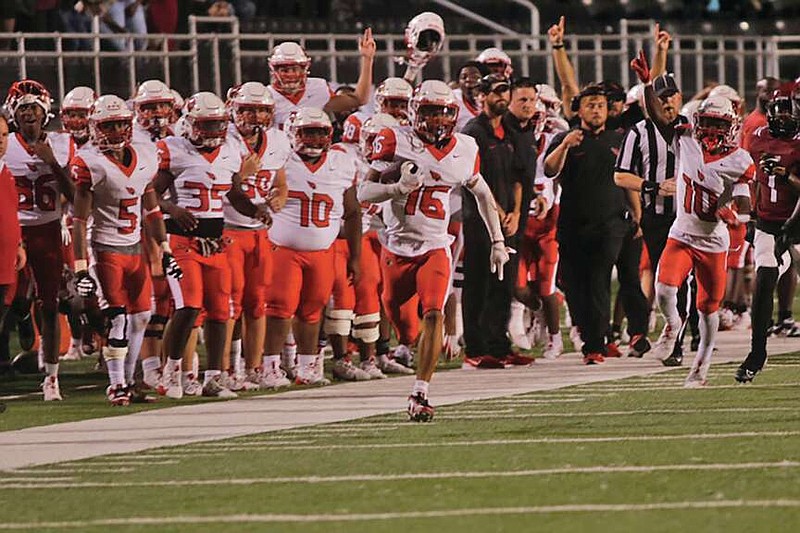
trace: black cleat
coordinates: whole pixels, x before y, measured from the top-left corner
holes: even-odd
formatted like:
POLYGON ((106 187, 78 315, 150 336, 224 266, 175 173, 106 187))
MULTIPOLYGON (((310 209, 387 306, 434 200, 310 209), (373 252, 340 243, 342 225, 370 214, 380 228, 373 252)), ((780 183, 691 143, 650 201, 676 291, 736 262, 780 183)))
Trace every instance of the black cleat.
POLYGON ((419 422, 429 422, 433 419, 434 409, 428 402, 427 398, 420 393, 417 393, 408 397, 408 413, 410 421, 419 422))
POLYGON ((644 354, 651 350, 651 344, 645 334, 639 334, 634 336, 631 340, 629 352, 628 353, 628 357, 642 358, 644 354))
POLYGON ((734 378, 736 382, 744 384, 751 383, 758 372, 758 370, 754 371, 749 369, 742 365, 737 370, 735 374, 734 378))
POLYGON ((32 313, 28 312, 25 316, 19 318, 17 325, 18 335, 20 346, 23 351, 31 351, 36 338, 36 334, 34 329, 32 313))
POLYGON ((675 352, 665 359, 662 360, 662 364, 667 367, 675 367, 682 366, 683 354, 678 352, 675 352))

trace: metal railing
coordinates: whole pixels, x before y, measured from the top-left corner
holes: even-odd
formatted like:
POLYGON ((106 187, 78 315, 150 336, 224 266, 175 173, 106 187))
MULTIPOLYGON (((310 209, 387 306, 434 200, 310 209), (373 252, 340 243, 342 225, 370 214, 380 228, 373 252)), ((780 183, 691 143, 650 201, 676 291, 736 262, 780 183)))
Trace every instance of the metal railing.
MULTIPOLYGON (((146 79, 159 78, 186 95, 206 89, 221 94, 229 86, 247 79, 268 80, 267 57, 277 43, 288 40, 301 42, 312 58, 312 75, 325 77, 335 84, 356 81, 358 69, 357 35, 329 34, 242 34, 235 18, 191 17, 189 34, 102 34, 96 21, 92 33, 24 33, 0 34, 0 42, 15 44, 15 50, 0 50, 0 92, 17 79, 28 77, 39 79, 52 89, 59 102, 67 90, 77 85, 90 85, 99 93, 112 92, 126 97, 134 93, 137 84, 146 79), (136 40, 147 39, 151 46, 146 50, 135 50, 136 40), (109 50, 114 41, 125 43, 124 50, 109 50)), ((768 75, 795 78, 800 72, 800 35, 774 36, 675 35, 670 54, 670 67, 685 92, 699 90, 710 80, 730 84, 743 94, 752 92, 755 80, 768 75)), ((517 74, 556 85, 551 50, 545 36, 494 34, 482 35, 448 35, 440 55, 425 68, 424 77, 452 80, 462 63, 473 58, 484 48, 494 45, 503 49, 512 57, 517 74)), ((612 78, 627 86, 633 82, 628 62, 638 49, 651 47, 651 32, 623 24, 618 34, 572 35, 567 36, 568 48, 580 83, 612 78)), ((374 79, 403 74, 396 58, 405 52, 401 34, 375 35, 378 46, 374 79)))

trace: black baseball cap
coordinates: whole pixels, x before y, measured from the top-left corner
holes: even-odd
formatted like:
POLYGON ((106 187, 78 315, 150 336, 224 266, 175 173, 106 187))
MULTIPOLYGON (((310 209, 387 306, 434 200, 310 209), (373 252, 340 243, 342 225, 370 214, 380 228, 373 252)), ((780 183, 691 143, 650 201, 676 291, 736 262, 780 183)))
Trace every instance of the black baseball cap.
POLYGON ((666 73, 654 79, 652 83, 655 94, 659 97, 668 97, 680 92, 673 75, 669 73, 666 73))
POLYGON ((488 93, 499 89, 500 93, 506 90, 510 90, 510 80, 502 74, 489 74, 480 79, 479 91, 484 94, 488 94, 488 93))

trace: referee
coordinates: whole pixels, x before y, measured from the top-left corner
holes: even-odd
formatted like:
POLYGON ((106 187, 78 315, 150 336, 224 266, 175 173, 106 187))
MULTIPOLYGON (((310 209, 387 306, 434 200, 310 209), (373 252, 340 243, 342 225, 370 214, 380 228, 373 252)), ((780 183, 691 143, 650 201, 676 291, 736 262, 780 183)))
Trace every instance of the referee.
MULTIPOLYGON (((614 176, 615 183, 631 192, 628 197, 632 204, 641 206, 640 225, 652 268, 656 268, 666 244, 669 230, 676 217, 676 203, 675 199, 677 162, 675 142, 668 144, 650 119, 646 118, 629 129, 620 148, 614 176)), ((665 74, 653 79, 654 92, 661 102, 664 115, 675 124, 686 124, 688 120, 678 113, 682 106, 682 96, 672 75, 665 74)), ((664 358, 664 364, 668 366, 680 366, 682 355, 681 342, 677 342, 673 354, 660 354, 664 358)), ((685 316, 685 306, 686 290, 684 286, 681 290, 681 301, 679 308, 685 316)), ((653 289, 648 287, 647 297, 652 301, 653 289)))

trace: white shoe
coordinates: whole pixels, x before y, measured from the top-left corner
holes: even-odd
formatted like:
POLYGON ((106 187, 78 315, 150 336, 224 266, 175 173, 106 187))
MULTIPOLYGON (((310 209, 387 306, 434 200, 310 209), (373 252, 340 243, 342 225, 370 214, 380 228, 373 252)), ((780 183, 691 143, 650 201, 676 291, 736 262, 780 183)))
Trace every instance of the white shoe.
POLYGON ((330 380, 324 377, 325 376, 318 371, 318 364, 316 360, 309 364, 298 366, 295 378, 295 384, 302 385, 324 386, 330 384, 330 380))
POLYGON ((395 361, 388 356, 384 355, 378 358, 377 365, 380 370, 386 374, 393 374, 410 375, 416 373, 413 369, 405 366, 395 361))
POLYGON ((237 394, 225 386, 222 375, 216 375, 205 383, 202 389, 202 396, 207 397, 213 397, 227 399, 238 398, 237 394))
POLYGON ((543 345, 549 341, 549 335, 544 318, 543 312, 540 310, 534 313, 534 319, 530 329, 529 329, 528 334, 529 340, 532 346, 539 346, 543 345))
POLYGON ((297 370, 296 345, 285 345, 281 354, 281 367, 289 379, 293 379, 295 377, 297 370))
POLYGON ((699 388, 707 386, 707 380, 702 374, 701 370, 693 368, 690 372, 686 379, 684 383, 684 388, 699 388))
POLYGON ((168 361, 158 390, 159 394, 164 395, 173 399, 181 399, 185 393, 181 382, 182 381, 180 369, 176 370, 170 370, 168 366, 172 364, 172 361, 168 361))
POLYGON ((278 366, 266 370, 261 377, 260 384, 261 388, 268 389, 276 389, 288 387, 292 384, 291 383, 283 369, 278 366))
POLYGON ((575 351, 580 352, 582 349, 584 344, 577 326, 572 326, 570 329, 569 338, 573 345, 575 351))
POLYGON ((512 317, 508 324, 508 335, 512 343, 522 350, 530 350, 531 346, 530 342, 526 335, 526 329, 524 323, 524 312, 522 312, 524 306, 517 302, 512 302, 512 317))
POLYGON ((456 335, 445 335, 443 341, 443 352, 447 361, 450 361, 458 358, 461 354, 462 348, 459 342, 459 337, 456 335))
POLYGON ((123 385, 110 386, 106 390, 106 396, 112 406, 128 406, 131 402, 131 392, 123 385))
POLYGON ((182 384, 183 394, 187 396, 202 396, 203 386, 194 374, 189 374, 186 379, 182 379, 182 384))
POLYGON ((558 358, 563 352, 564 348, 562 339, 560 333, 558 333, 551 338, 543 352, 543 358, 551 360, 558 358))
POLYGON ((409 368, 412 367, 414 358, 413 353, 409 347, 405 345, 401 344, 396 347, 392 353, 392 357, 394 361, 409 368))
POLYGON ((751 329, 751 317, 750 312, 745 311, 739 315, 736 320, 735 323, 731 329, 737 331, 746 331, 751 329))
POLYGON ((222 372, 222 383, 224 387, 232 391, 238 392, 239 391, 251 391, 258 390, 259 387, 257 383, 248 382, 244 373, 236 373, 231 375, 227 372, 222 372))
POLYGON ((57 375, 53 375, 49 376, 46 376, 42 384, 43 396, 44 401, 63 401, 62 394, 61 396, 59 383, 57 375))
POLYGON ((354 365, 348 356, 343 358, 335 360, 332 371, 335 378, 346 381, 366 381, 372 378, 369 373, 354 365))
POLYGON ((384 379, 387 377, 377 366, 375 358, 372 357, 367 360, 361 362, 360 368, 370 376, 370 379, 384 379))
POLYGON ((143 372, 142 380, 144 385, 150 389, 154 390, 158 390, 161 383, 162 378, 162 374, 160 370, 148 370, 143 372))
POLYGON ((532 348, 532 344, 530 340, 525 332, 519 332, 511 333, 509 330, 509 336, 511 341, 513 345, 517 346, 520 350, 529 350, 532 348))
POLYGON ((652 352, 655 357, 661 360, 663 360, 671 356, 675 347, 675 344, 677 340, 677 331, 674 331, 668 323, 664 327, 661 334, 656 342, 653 346, 652 352))
POLYGON ((70 346, 70 347, 67 353, 60 357, 60 361, 78 361, 83 358, 87 357, 80 346, 70 346))

